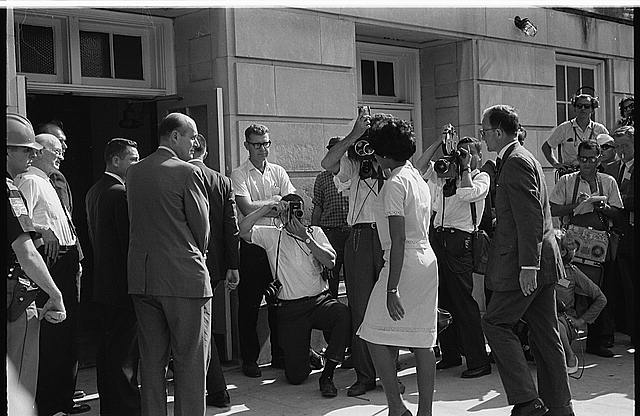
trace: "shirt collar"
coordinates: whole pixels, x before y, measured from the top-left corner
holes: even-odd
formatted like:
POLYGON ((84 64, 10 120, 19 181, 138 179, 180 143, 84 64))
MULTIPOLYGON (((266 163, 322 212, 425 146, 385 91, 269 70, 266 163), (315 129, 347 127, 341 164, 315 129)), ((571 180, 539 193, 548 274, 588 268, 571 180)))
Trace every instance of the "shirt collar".
POLYGON ((594 124, 593 120, 589 119, 589 122, 585 130, 582 130, 581 128, 578 124, 577 122, 577 118, 575 118, 571 120, 572 123, 572 127, 577 128, 581 129, 582 131, 585 131, 591 128, 592 130, 594 124))
POLYGON ((158 150, 161 149, 165 150, 171 153, 174 157, 178 157, 174 150, 166 146, 162 145, 160 145, 159 147, 158 145, 158 150))
MULTIPOLYGON (((245 163, 247 171, 256 170, 260 171, 259 170, 248 158, 245 163)), ((267 171, 269 167, 269 163, 266 159, 265 162, 265 169, 263 170, 267 171)))
POLYGON ((506 151, 509 147, 515 143, 519 143, 518 142, 517 138, 514 138, 511 142, 507 143, 500 151, 499 150, 498 157, 502 159, 506 151))
POLYGON ((626 167, 627 170, 631 168, 632 167, 634 163, 634 159, 633 159, 629 160, 629 161, 625 163, 626 167))
POLYGON ((119 181, 122 185, 125 185, 125 183, 122 178, 115 174, 111 172, 105 171, 104 174, 112 177, 119 181))
POLYGON ((33 166, 29 166, 26 171, 19 175, 32 174, 33 174, 47 180, 48 181, 49 179, 47 175, 44 171, 37 167, 33 166))

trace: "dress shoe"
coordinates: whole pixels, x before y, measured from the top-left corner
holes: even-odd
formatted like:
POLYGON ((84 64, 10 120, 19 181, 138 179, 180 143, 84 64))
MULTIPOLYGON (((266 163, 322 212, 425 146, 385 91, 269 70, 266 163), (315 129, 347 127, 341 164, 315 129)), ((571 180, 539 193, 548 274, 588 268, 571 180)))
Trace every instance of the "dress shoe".
POLYGON ((458 360, 451 360, 443 359, 437 362, 436 367, 436 369, 440 370, 455 367, 462 365, 462 361, 459 357, 458 360))
POLYGON ((71 408, 64 411, 63 413, 66 413, 67 415, 72 414, 79 414, 87 412, 91 410, 91 407, 87 404, 83 403, 79 404, 75 403, 71 408))
POLYGON ((72 400, 76 400, 84 398, 86 395, 85 391, 83 390, 75 390, 72 398, 74 399, 72 400))
POLYGON ((352 397, 359 396, 364 394, 368 391, 375 390, 376 386, 375 382, 369 383, 365 383, 357 381, 347 389, 347 396, 352 397))
POLYGON ((312 370, 319 370, 323 368, 324 367, 323 358, 320 354, 311 348, 309 352, 310 356, 310 366, 312 370))
POLYGON ((511 411, 511 416, 541 416, 546 414, 549 410, 544 404, 540 397, 535 399, 524 403, 516 404, 511 411))
POLYGON ((332 379, 328 377, 319 377, 319 385, 320 391, 322 396, 331 398, 337 396, 337 389, 334 384, 332 379))
POLYGON ((242 363, 242 371, 246 377, 257 378, 262 376, 261 370, 260 369, 257 365, 256 363, 252 363, 246 364, 242 363))
POLYGON ((230 402, 230 397, 227 390, 224 390, 207 394, 206 399, 206 403, 208 406, 212 406, 220 408, 224 408, 229 406, 230 402))
POLYGON ((483 366, 472 369, 468 369, 462 372, 461 377, 462 378, 476 378, 487 375, 491 374, 491 364, 488 363, 484 365, 483 366))
POLYGON ((588 347, 586 348, 586 352, 592 354, 597 355, 601 357, 610 358, 614 355, 612 351, 607 348, 603 346, 598 346, 594 347, 588 347))

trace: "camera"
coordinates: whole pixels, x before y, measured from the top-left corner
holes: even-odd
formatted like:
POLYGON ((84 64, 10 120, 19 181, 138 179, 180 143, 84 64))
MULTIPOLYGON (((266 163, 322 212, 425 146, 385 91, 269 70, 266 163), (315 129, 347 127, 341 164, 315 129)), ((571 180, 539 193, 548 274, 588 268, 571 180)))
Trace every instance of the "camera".
POLYGON ((304 212, 302 208, 302 203, 299 201, 289 201, 288 206, 288 221, 290 221, 294 218, 301 220, 304 214, 304 212))
POLYGON ((358 112, 359 116, 362 115, 371 115, 370 106, 362 105, 364 106, 358 106, 358 112))
POLYGON ((271 305, 277 303, 278 299, 278 295, 282 287, 282 283, 277 279, 270 282, 265 289, 263 293, 265 298, 266 302, 271 305))
POLYGON ((434 170, 439 178, 443 178, 447 179, 452 178, 457 178, 460 174, 460 160, 467 155, 467 149, 457 149, 458 137, 456 130, 451 124, 448 124, 443 127, 443 140, 442 147, 444 156, 434 162, 434 170))

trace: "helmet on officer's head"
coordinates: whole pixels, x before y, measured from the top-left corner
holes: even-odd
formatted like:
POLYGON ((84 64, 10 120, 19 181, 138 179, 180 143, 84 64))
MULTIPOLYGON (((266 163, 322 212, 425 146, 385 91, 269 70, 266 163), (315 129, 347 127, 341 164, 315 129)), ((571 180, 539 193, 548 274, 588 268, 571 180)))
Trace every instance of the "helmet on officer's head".
POLYGON ((43 146, 36 142, 33 126, 27 118, 18 114, 12 113, 8 113, 6 116, 6 121, 7 131, 6 129, 7 146, 26 147, 38 150, 42 149, 43 146))

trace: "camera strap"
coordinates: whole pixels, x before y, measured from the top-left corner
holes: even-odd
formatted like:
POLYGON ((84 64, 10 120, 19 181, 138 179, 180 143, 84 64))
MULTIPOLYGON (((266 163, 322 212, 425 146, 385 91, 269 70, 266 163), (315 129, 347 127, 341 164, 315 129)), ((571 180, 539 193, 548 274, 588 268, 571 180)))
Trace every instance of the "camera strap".
POLYGON ((274 281, 279 281, 278 274, 279 262, 280 246, 281 242, 282 232, 284 230, 284 226, 280 231, 279 233, 277 246, 276 257, 275 272, 274 281))

